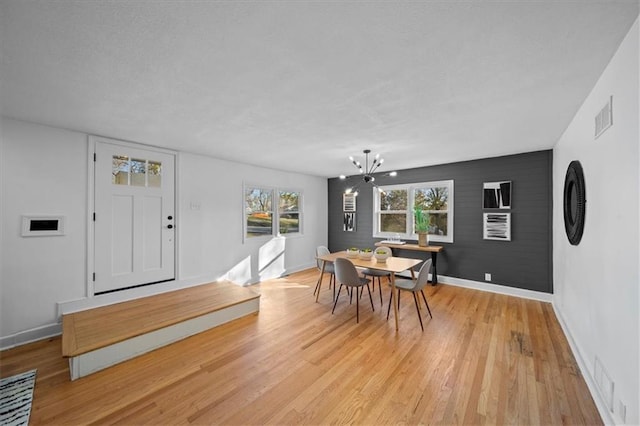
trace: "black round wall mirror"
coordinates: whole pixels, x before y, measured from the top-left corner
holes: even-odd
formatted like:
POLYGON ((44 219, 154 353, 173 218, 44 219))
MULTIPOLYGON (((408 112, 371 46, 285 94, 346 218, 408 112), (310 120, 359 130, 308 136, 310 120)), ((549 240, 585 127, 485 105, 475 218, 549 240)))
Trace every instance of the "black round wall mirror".
POLYGON ((565 177, 563 202, 565 230, 570 243, 575 246, 579 244, 583 234, 586 205, 586 197, 585 182, 582 168, 579 161, 572 161, 569 165, 565 177))

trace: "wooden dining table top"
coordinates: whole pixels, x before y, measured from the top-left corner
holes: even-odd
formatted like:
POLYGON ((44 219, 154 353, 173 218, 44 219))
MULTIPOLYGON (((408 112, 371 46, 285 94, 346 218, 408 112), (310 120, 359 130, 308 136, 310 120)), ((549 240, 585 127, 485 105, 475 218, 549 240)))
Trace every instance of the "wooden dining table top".
POLYGON ((376 258, 373 256, 369 259, 362 259, 359 257, 348 257, 346 251, 341 251, 319 256, 317 256, 317 259, 327 262, 333 262, 338 258, 346 258, 352 262, 357 267, 373 269, 395 273, 399 273, 412 268, 417 265, 423 262, 423 259, 407 258, 391 256, 387 258, 385 262, 378 262, 376 258))

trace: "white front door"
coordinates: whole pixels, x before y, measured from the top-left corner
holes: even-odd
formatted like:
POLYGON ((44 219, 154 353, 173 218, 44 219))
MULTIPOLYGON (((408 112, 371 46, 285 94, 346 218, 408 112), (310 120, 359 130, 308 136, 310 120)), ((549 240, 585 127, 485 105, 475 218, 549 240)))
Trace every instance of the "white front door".
POLYGON ((174 209, 175 189, 174 175, 175 165, 175 154, 122 144, 99 141, 95 145, 95 168, 94 265, 94 294, 174 279, 175 259, 175 213, 174 209))

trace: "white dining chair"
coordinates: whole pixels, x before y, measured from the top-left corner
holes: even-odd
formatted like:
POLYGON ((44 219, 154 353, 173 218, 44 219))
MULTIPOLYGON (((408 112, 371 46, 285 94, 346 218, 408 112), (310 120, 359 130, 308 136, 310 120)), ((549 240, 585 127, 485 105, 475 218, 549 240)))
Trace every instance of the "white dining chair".
MULTIPOLYGON (((424 332, 424 329, 417 297, 417 293, 421 293, 430 317, 432 318, 432 316, 426 297, 423 291, 428 282, 428 275, 433 261, 429 259, 424 261, 419 271, 417 279, 415 281, 410 279, 395 279, 395 286, 397 290, 397 299, 398 310, 400 307, 400 295, 402 291, 412 292, 421 327, 424 332)), ((390 296, 387 315, 387 319, 388 321, 392 301, 392 297, 390 296)))
POLYGON ((373 304, 371 293, 369 285, 370 279, 359 276, 357 269, 351 261, 345 258, 338 258, 335 262, 335 272, 337 281, 341 283, 333 306, 332 314, 334 313, 341 291, 344 285, 351 290, 350 295, 350 301, 355 292, 356 306, 356 314, 357 324, 359 321, 359 289, 366 287, 368 291, 373 312, 375 310, 373 304))

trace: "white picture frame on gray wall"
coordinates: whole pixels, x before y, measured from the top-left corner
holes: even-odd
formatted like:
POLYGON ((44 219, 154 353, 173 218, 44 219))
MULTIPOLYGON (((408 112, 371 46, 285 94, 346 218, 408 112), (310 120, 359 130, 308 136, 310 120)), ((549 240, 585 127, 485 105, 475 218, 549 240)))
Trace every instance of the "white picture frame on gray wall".
POLYGON ((511 213, 494 212, 496 213, 483 213, 483 238, 486 240, 511 241, 511 213))
POLYGON ((351 193, 349 194, 343 194, 343 211, 346 212, 355 212, 356 210, 356 198, 355 194, 351 193))
POLYGON ((512 192, 512 181, 499 181, 495 182, 483 182, 483 209, 510 209, 512 202, 511 192, 512 192))
POLYGON ((350 232, 354 232, 356 229, 356 214, 353 212, 344 212, 343 215, 343 231, 350 232))

